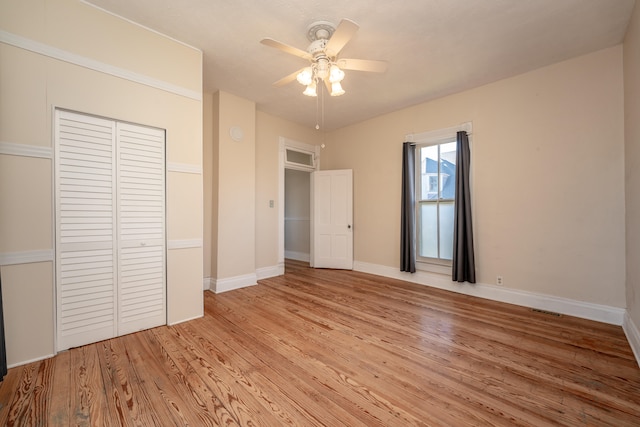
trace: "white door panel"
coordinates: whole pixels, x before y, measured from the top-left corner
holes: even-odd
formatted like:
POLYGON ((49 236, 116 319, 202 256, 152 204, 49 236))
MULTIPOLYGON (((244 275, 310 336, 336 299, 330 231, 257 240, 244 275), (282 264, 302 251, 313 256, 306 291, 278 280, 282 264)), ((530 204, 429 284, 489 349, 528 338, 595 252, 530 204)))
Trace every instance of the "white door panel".
POLYGON ((65 112, 58 111, 55 124, 56 146, 55 155, 57 219, 56 241, 57 325, 57 336, 58 348, 64 349, 112 337, 116 330, 116 285, 115 268, 116 264, 115 229, 115 199, 114 195, 115 177, 115 126, 112 121, 65 112))
POLYGON ((164 324, 166 323, 165 283, 165 149, 164 145, 165 137, 163 130, 143 127, 124 123, 118 123, 117 133, 118 139, 118 199, 119 215, 118 220, 119 240, 118 261, 119 271, 118 282, 119 286, 118 301, 118 331, 120 335, 164 324))
POLYGON ((317 268, 353 269, 353 238, 352 215, 352 170, 330 170, 328 171, 317 171, 312 173, 311 181, 313 222, 312 224, 311 261, 312 266, 317 268))

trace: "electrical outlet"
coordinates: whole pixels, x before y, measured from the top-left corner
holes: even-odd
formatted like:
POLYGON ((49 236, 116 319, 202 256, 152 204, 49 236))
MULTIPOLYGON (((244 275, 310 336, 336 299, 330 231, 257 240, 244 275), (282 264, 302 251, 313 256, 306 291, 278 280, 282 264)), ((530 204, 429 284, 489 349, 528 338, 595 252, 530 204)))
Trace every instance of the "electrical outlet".
POLYGON ((496 284, 500 286, 504 285, 503 284, 503 277, 501 276, 497 276, 496 280, 496 284))
POLYGON ((272 208, 274 207, 274 200, 269 200, 269 207, 272 208))

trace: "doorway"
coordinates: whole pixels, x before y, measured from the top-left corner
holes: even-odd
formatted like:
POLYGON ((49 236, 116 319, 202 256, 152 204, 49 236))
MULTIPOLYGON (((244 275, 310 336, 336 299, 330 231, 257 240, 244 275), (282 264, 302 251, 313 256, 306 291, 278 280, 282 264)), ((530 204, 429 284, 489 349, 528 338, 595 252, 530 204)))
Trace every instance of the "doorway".
POLYGON ((310 171, 291 169, 285 169, 284 230, 284 245, 285 259, 290 259, 309 263, 310 257, 310 171))
POLYGON ((310 246, 310 225, 311 221, 310 206, 310 176, 312 171, 319 170, 319 147, 280 137, 279 148, 279 188, 278 225, 279 229, 278 254, 278 262, 280 274, 284 274, 284 264, 286 256, 306 262, 309 262, 310 246), (301 235, 306 232, 306 236, 301 235))

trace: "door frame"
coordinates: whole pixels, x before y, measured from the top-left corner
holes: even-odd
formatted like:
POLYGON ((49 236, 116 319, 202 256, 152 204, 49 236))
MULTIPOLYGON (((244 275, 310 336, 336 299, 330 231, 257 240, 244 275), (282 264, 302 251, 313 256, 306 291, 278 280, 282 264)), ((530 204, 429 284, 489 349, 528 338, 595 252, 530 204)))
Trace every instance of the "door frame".
MULTIPOLYGON (((285 251, 284 244, 285 214, 284 210, 285 204, 285 169, 292 169, 312 172, 320 169, 320 146, 311 145, 280 136, 279 139, 279 150, 278 157, 279 161, 278 174, 278 251, 277 261, 278 274, 284 274, 284 269, 285 251), (311 154, 314 158, 313 166, 294 165, 286 161, 286 152, 288 148, 297 151, 311 154)), ((314 213, 310 212, 311 218, 314 213)))

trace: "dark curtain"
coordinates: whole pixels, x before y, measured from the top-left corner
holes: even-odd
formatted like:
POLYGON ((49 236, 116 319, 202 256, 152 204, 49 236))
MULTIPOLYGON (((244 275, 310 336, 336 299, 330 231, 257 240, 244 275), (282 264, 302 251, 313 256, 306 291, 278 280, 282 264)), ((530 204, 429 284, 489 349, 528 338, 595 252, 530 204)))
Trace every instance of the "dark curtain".
POLYGON ((0 278, 0 381, 2 381, 4 377, 7 373, 7 363, 5 342, 4 327, 3 308, 2 301, 2 297, 1 276, 0 278))
POLYGON ((412 143, 407 142, 403 143, 402 184, 401 217, 401 266, 399 270, 412 273, 416 272, 415 262, 416 258, 415 237, 415 147, 412 143))
POLYGON ((475 268, 472 221, 470 187, 469 183, 470 175, 470 150, 467 132, 461 131, 457 133, 456 183, 455 196, 454 229, 452 281, 476 283, 475 268))

